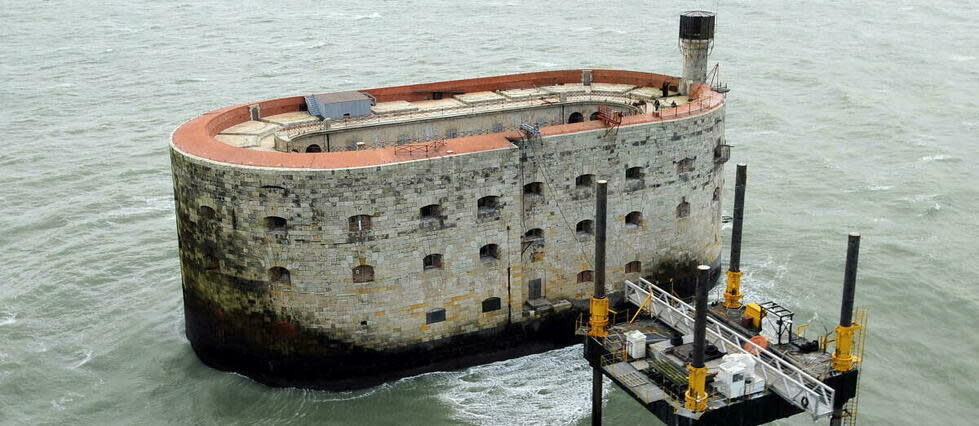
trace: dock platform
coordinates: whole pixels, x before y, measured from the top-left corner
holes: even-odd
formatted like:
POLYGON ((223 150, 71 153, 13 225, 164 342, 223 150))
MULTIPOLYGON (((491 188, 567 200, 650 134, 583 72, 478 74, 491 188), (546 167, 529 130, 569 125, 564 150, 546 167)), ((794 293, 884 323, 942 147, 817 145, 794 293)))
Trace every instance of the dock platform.
POLYGON ((634 320, 608 326, 608 336, 601 338, 587 336, 584 356, 607 377, 662 421, 671 425, 736 425, 761 424, 807 411, 814 420, 829 417, 833 410, 855 395, 858 369, 842 372, 831 369, 831 355, 815 341, 795 334, 791 323, 774 324, 779 318, 771 313, 772 321, 757 329, 742 325, 745 308, 729 309, 716 302, 710 307, 707 322, 705 365, 709 371, 707 379, 708 398, 706 411, 690 411, 684 404, 693 335, 694 307, 641 278, 637 284, 626 280, 626 301, 642 311, 634 320))

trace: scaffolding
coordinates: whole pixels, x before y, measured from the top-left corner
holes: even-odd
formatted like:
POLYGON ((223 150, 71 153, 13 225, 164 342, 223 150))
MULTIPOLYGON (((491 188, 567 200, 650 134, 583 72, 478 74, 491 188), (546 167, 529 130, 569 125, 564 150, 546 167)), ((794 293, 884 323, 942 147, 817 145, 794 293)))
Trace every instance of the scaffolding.
POLYGON ((773 301, 765 302, 760 305, 766 315, 771 315, 775 317, 774 323, 777 331, 777 344, 783 344, 783 335, 787 333, 788 335, 788 343, 792 343, 793 339, 793 335, 792 333, 794 313, 773 301))

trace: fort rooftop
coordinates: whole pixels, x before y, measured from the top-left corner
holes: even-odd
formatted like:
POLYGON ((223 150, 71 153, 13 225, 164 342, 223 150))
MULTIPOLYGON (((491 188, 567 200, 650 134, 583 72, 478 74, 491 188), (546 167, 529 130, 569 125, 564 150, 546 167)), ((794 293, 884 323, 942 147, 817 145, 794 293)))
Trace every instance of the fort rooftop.
POLYGON ((233 106, 206 113, 180 127, 173 135, 173 147, 189 155, 218 162, 264 167, 327 169, 364 167, 514 147, 511 140, 521 137, 517 123, 537 121, 542 137, 604 128, 609 124, 591 117, 564 115, 565 106, 586 104, 610 106, 623 113, 620 126, 678 119, 701 114, 720 107, 725 98, 702 83, 687 95, 676 93, 677 78, 657 74, 616 70, 565 70, 541 72, 364 90, 360 92, 376 100, 366 116, 325 121, 309 113, 305 97, 289 97, 233 106), (427 122, 428 129, 411 136, 392 134, 383 140, 384 128, 403 129, 405 125, 419 125, 427 122), (434 135, 430 129, 434 121, 456 126, 434 135), (371 132, 372 140, 363 137, 364 132, 371 132), (664 97, 663 85, 670 85, 664 97))

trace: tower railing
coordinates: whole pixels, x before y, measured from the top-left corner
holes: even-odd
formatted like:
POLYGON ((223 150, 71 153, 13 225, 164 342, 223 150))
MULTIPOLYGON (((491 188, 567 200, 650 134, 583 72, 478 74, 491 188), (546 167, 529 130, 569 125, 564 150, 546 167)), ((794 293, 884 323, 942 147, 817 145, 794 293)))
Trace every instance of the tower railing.
MULTIPOLYGON (((707 340, 725 353, 743 353, 748 354, 757 360, 756 367, 774 392, 797 407, 808 412, 815 419, 832 414, 834 394, 834 390, 814 377, 784 360, 775 354, 713 319, 707 317, 707 340)), ((646 289, 626 279, 625 295, 628 301, 647 310, 655 317, 682 333, 691 333, 694 326, 694 319, 689 313, 695 311, 692 306, 673 296, 644 279, 640 278, 646 289)))

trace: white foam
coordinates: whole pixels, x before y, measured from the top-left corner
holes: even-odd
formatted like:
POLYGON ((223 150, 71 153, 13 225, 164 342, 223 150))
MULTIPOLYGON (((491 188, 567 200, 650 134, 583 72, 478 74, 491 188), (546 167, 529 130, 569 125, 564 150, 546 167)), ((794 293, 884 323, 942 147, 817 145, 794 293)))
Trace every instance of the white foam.
MULTIPOLYGON (((383 384, 366 390, 335 392, 326 392, 301 389, 305 399, 315 402, 324 402, 347 401, 365 398, 370 396, 380 391, 389 389, 392 385, 388 383, 383 384)), ((397 383, 403 380, 409 380, 413 378, 405 378, 393 383, 397 383)))
POLYGON ((352 18, 357 21, 361 20, 372 19, 377 19, 382 17, 382 16, 379 12, 375 12, 368 15, 357 15, 352 18))
POLYGON ((16 318, 17 314, 15 313, 8 313, 6 318, 2 320, 0 320, 0 326, 11 325, 16 323, 16 318))
POLYGON ((763 259, 749 264, 747 268, 743 268, 742 288, 745 300, 769 300, 784 296, 778 283, 784 282, 788 272, 788 263, 778 263, 772 255, 768 255, 763 259))
POLYGON ((89 349, 82 352, 83 356, 82 359, 70 367, 71 369, 75 369, 79 368, 84 365, 91 360, 93 355, 93 351, 89 349))
MULTIPOLYGON (((445 373, 441 379, 439 398, 454 410, 453 417, 461 423, 472 424, 531 424, 535 425, 576 424, 590 413, 591 405, 590 397, 591 375, 590 368, 582 356, 581 345, 571 347, 475 367, 459 372, 445 373)), ((605 394, 609 391, 611 382, 606 379, 605 394)))

